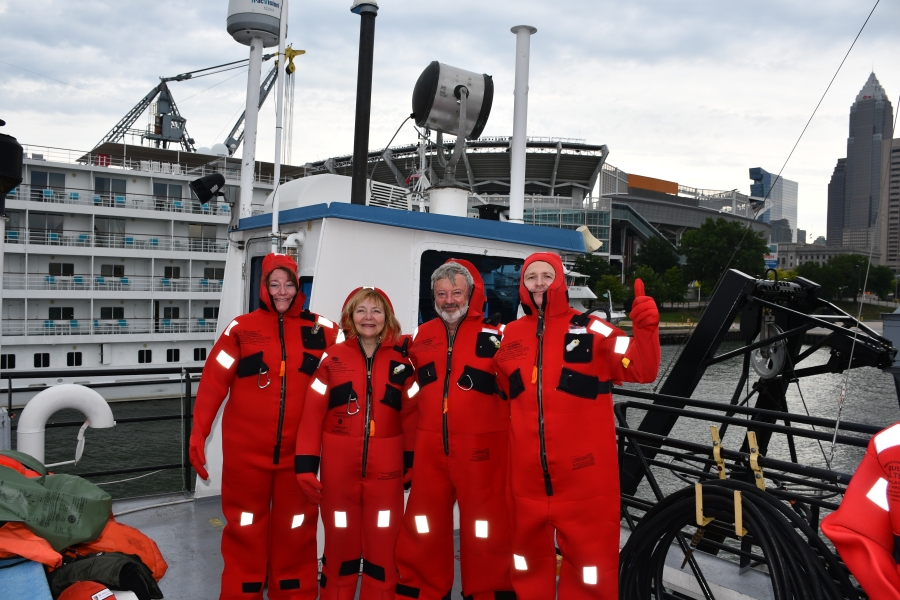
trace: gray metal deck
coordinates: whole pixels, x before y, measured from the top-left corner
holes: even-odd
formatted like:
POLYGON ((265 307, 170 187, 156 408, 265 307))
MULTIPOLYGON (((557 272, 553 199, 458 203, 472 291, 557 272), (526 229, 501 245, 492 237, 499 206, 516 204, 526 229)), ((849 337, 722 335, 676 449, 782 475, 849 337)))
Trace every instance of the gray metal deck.
MULTIPOLYGON (((223 563, 220 553, 221 533, 225 523, 218 497, 195 500, 186 498, 182 493, 116 501, 112 508, 119 521, 139 529, 157 543, 169 566, 167 574, 159 583, 166 599, 189 600, 216 600, 219 595, 220 579, 223 563)), ((740 575, 737 564, 697 551, 694 555, 718 600, 769 600, 774 598, 768 576, 755 569, 740 575)), ((699 589, 689 569, 680 569, 683 555, 674 543, 667 558, 664 577, 667 586, 687 596, 702 599, 699 589)), ((459 570, 457 565, 452 596, 456 598, 461 589, 459 570)), ((629 534, 627 528, 622 528, 620 547, 625 543, 629 534)), ((458 532, 455 537, 456 555, 458 561, 459 543, 458 532)))

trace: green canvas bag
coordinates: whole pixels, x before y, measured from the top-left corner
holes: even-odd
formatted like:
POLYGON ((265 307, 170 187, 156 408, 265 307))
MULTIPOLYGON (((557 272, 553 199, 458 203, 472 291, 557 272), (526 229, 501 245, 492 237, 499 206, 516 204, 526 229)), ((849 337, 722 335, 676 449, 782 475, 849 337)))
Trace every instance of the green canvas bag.
POLYGON ((94 484, 77 476, 62 474, 47 475, 46 467, 29 455, 14 451, 2 451, 1 454, 17 460, 29 468, 41 474, 38 478, 30 479, 12 469, 0 466, 0 521, 22 522, 32 533, 47 540, 55 551, 59 551, 71 545, 96 539, 100 536, 110 516, 112 500, 109 494, 94 484))

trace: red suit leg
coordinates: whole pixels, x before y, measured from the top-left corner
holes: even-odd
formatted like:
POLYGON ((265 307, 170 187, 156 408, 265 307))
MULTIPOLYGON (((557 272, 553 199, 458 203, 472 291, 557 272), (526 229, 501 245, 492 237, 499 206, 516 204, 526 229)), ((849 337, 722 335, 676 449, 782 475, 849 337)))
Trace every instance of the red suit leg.
POLYGON ((455 492, 450 481, 447 458, 443 452, 442 433, 417 430, 415 460, 413 470, 413 482, 397 544, 396 559, 400 577, 397 587, 397 598, 417 598, 421 600, 442 600, 452 589, 454 574, 453 506, 455 499, 455 492))
POLYGON ((220 600, 262 600, 267 574, 267 554, 269 534, 269 516, 273 485, 273 472, 251 464, 247 458, 237 453, 226 452, 223 458, 222 481, 222 511, 227 523, 223 531, 221 547, 224 565, 221 583, 220 600))
POLYGON ((543 600, 556 598, 556 552, 552 526, 549 522, 549 499, 534 500, 511 494, 509 507, 512 527, 512 567, 510 573, 513 588, 519 600, 543 600))
POLYGON ((394 600, 397 580, 397 568, 395 558, 397 538, 402 523, 403 507, 403 436, 388 438, 370 438, 366 477, 362 485, 362 546, 363 570, 360 600, 394 600))
POLYGON ((556 540, 563 558, 558 588, 559 600, 618 600, 618 541, 620 533, 618 484, 610 482, 609 494, 595 499, 555 503, 551 498, 551 518, 556 528, 556 540))
POLYGON ((360 569, 362 518, 362 494, 360 461, 362 453, 362 440, 326 433, 322 434, 322 447, 321 482, 323 487, 321 507, 323 524, 325 529, 325 547, 320 595, 322 600, 352 600, 355 595, 360 569))
POLYGON ((476 600, 504 600, 512 597, 512 586, 510 580, 511 553, 510 538, 510 524, 506 498, 506 478, 508 447, 508 431, 499 431, 490 433, 472 435, 454 434, 451 438, 451 477, 455 485, 460 513, 460 563, 463 594, 476 600))
POLYGON ((318 579, 316 541, 316 532, 318 516, 318 506, 309 502, 298 486, 293 466, 289 464, 287 468, 279 469, 275 474, 269 530, 269 563, 268 596, 270 600, 314 600, 318 595, 318 579))

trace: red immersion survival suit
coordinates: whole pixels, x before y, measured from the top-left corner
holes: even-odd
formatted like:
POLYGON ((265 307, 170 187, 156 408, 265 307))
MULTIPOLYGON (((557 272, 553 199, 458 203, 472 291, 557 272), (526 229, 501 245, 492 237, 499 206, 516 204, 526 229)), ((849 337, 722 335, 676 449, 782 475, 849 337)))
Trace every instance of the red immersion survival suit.
POLYGON ((418 413, 412 486, 397 547, 397 560, 400 576, 396 596, 424 600, 439 600, 449 596, 454 576, 453 504, 458 501, 460 517, 460 565, 463 594, 475 600, 515 598, 509 578, 510 560, 509 518, 506 503, 506 477, 508 446, 509 410, 507 402, 498 395, 492 361, 501 339, 499 328, 483 324, 484 285, 478 270, 467 260, 450 259, 468 269, 474 281, 468 312, 459 324, 454 339, 440 317, 419 326, 410 349, 410 357, 417 369, 418 413))
POLYGON ((268 578, 268 597, 274 599, 314 599, 318 595, 316 545, 317 507, 307 501, 293 474, 293 450, 308 382, 326 348, 334 343, 338 330, 332 322, 301 309, 306 298, 299 290, 289 309, 283 315, 276 312, 266 285, 267 276, 276 268, 285 268, 296 275, 296 263, 286 255, 270 254, 264 258, 260 290, 261 308, 232 320, 212 349, 203 371, 194 408, 194 423, 191 439, 191 462, 201 476, 205 475, 205 443, 220 405, 229 396, 222 418, 223 456, 222 481, 222 510, 227 521, 222 540, 223 570, 220 599, 261 599, 264 584, 268 578))
POLYGON ((875 599, 900 599, 900 493, 900 422, 876 434, 869 443, 868 448, 847 489, 839 509, 825 518, 821 525, 822 532, 831 540, 843 560, 869 597, 875 599))
MULTIPOLYGON (((394 550, 403 512, 403 475, 404 429, 414 436, 414 406, 408 396, 408 386, 413 380, 413 367, 404 354, 407 337, 397 340, 384 339, 371 358, 366 357, 356 336, 329 348, 311 381, 297 438, 295 464, 297 476, 306 486, 319 470, 321 448, 321 511, 325 534, 325 551, 321 581, 321 599, 353 600, 363 557, 361 600, 392 600, 397 579, 394 550)), ((312 500, 319 500, 312 489, 312 500)))
POLYGON ((511 416, 509 469, 513 560, 512 583, 519 600, 545 600, 556 595, 556 554, 553 533, 563 558, 558 590, 560 600, 589 598, 618 599, 617 583, 620 504, 616 438, 611 393, 611 384, 626 381, 643 383, 655 381, 659 365, 658 312, 653 300, 643 295, 643 283, 635 284, 636 299, 631 315, 634 326, 633 339, 599 318, 583 315, 569 306, 561 259, 553 253, 538 253, 528 257, 522 271, 535 261, 547 261, 557 273, 538 309, 531 294, 520 280, 520 298, 527 315, 506 326, 503 342, 494 359, 499 381, 509 397, 511 416))

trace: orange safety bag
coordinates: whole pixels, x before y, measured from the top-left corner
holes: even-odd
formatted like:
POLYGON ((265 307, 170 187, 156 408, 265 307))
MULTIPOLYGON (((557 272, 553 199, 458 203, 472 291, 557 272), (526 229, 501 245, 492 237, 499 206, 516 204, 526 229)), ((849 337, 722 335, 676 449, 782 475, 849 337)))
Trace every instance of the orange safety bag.
POLYGON ((111 516, 99 538, 95 540, 71 546, 65 549, 64 553, 68 556, 78 557, 99 552, 117 552, 126 554, 137 555, 140 559, 150 570, 154 579, 158 582, 164 575, 168 566, 155 542, 137 529, 116 521, 111 516))
POLYGON ((47 541, 31 532, 22 522, 8 522, 0 528, 0 559, 19 557, 25 558, 45 565, 51 568, 58 568, 62 563, 62 556, 54 550, 47 541))

